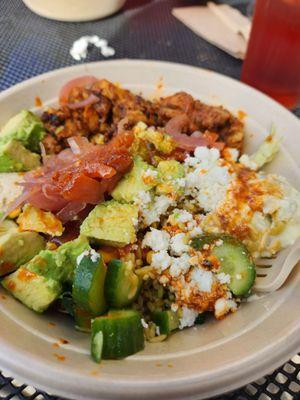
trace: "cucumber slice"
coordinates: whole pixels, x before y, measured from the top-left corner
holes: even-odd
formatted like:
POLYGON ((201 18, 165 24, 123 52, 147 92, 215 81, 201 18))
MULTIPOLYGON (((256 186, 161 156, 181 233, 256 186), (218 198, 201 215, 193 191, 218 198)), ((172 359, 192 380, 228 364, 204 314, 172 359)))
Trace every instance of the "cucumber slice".
POLYGON ((172 331, 178 328, 179 324, 179 319, 177 314, 170 310, 165 310, 167 311, 157 311, 153 312, 152 317, 153 322, 159 327, 161 335, 162 334, 166 334, 168 335, 172 331))
POLYGON ((74 279, 72 289, 72 294, 74 302, 78 308, 89 313, 93 316, 102 315, 107 310, 104 294, 104 284, 106 273, 106 268, 102 260, 102 256, 90 249, 81 259, 77 265, 74 272, 74 279))
POLYGON ((120 309, 128 306, 134 302, 138 295, 141 286, 141 282, 139 277, 133 272, 133 262, 129 261, 125 262, 120 260, 112 260, 108 265, 107 273, 105 283, 105 296, 110 307, 120 309))
POLYGON ((141 322, 141 316, 139 312, 132 310, 111 310, 106 315, 98 317, 92 320, 92 335, 91 354, 93 359, 98 363, 101 356, 104 359, 117 359, 126 357, 144 349, 144 341, 143 328, 141 322), (99 353, 100 346, 99 345, 100 340, 98 334, 100 331, 103 336, 103 341, 100 356, 99 353))
POLYGON ((75 330, 76 329, 82 332, 90 333, 91 331, 91 325, 92 315, 87 312, 77 307, 74 308, 75 330))
POLYGON ((231 279, 229 286, 233 294, 237 296, 243 296, 248 294, 255 281, 256 276, 255 265, 252 260, 251 256, 244 244, 238 240, 228 235, 202 235, 192 240, 191 245, 198 250, 202 249, 204 244, 212 244, 221 239, 223 243, 219 246, 215 245, 210 253, 219 259, 220 265, 219 273, 223 272, 230 275, 231 279))

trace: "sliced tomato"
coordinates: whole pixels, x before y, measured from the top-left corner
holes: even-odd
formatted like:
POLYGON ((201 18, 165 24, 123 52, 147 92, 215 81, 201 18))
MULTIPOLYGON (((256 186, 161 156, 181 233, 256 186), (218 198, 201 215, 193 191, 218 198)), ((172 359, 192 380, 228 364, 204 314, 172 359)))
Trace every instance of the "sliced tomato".
POLYGON ((74 213, 80 212, 86 204, 94 205, 103 201, 106 195, 110 193, 125 173, 130 170, 133 162, 128 150, 133 138, 128 132, 124 132, 117 135, 109 144, 101 145, 94 145, 88 142, 83 138, 72 138, 70 145, 72 149, 67 149, 56 155, 48 157, 44 157, 44 165, 34 172, 25 173, 24 191, 22 195, 19 199, 20 203, 24 204, 24 199, 28 202, 37 207, 44 210, 55 212, 65 221, 74 218, 74 213))
POLYGON ((97 204, 103 201, 103 191, 101 183, 96 180, 89 177, 83 174, 78 173, 77 175, 69 176, 65 175, 64 178, 69 178, 69 181, 65 183, 64 187, 62 189, 61 194, 64 199, 68 201, 74 201, 83 202, 91 204, 97 204))

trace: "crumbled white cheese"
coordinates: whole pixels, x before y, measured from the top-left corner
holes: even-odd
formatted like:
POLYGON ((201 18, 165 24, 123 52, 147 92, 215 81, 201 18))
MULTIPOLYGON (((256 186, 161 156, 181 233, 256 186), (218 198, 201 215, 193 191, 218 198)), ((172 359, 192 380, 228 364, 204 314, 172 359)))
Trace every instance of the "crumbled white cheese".
POLYGON ((208 212, 214 210, 225 198, 231 179, 231 175, 228 170, 227 166, 219 165, 219 160, 220 154, 218 149, 209 149, 205 147, 198 147, 195 151, 195 157, 187 157, 185 161, 186 177, 186 195, 191 196, 197 200, 199 206, 208 212))
POLYGON ((230 159, 235 162, 238 160, 239 155, 239 151, 237 149, 233 148, 228 148, 226 149, 230 156, 230 159))
POLYGON ((223 245, 223 243, 224 243, 222 239, 220 239, 216 241, 215 244, 218 248, 220 246, 223 245))
POLYGON ((202 268, 196 268, 192 271, 191 276, 191 280, 190 284, 193 286, 196 286, 199 291, 204 292, 211 292, 212 288, 213 280, 213 275, 211 271, 208 271, 202 268))
POLYGON ((214 148, 213 149, 209 149, 208 147, 199 146, 201 147, 197 147, 194 152, 194 157, 201 161, 209 159, 217 160, 220 156, 220 154, 219 150, 214 148))
POLYGON ((182 329, 186 327, 189 327, 193 326, 198 315, 198 312, 192 309, 190 309, 184 306, 182 309, 182 316, 179 321, 179 329, 182 329))
POLYGON ((225 274, 223 271, 222 273, 218 273, 216 276, 218 280, 221 284, 230 284, 231 280, 231 278, 229 274, 225 274))
POLYGON ((169 278, 167 276, 163 275, 159 278, 159 282, 163 285, 165 285, 169 282, 169 278))
POLYGON ((270 195, 265 195, 264 197, 263 212, 264 214, 268 214, 272 215, 273 214, 280 208, 281 204, 280 205, 280 200, 278 197, 270 195))
POLYGON ((142 318, 141 319, 141 323, 143 327, 143 328, 147 329, 149 326, 147 322, 142 318))
POLYGON ((156 178, 158 174, 158 172, 152 169, 148 168, 143 174, 143 178, 149 178, 147 177, 156 178))
POLYGON ((187 226, 187 230, 189 231, 192 231, 196 226, 196 221, 193 220, 193 221, 188 222, 186 228, 187 226))
POLYGON ((169 233, 165 231, 156 229, 154 228, 150 228, 150 232, 147 232, 142 242, 142 247, 150 247, 153 251, 168 250, 169 247, 170 237, 169 233))
POLYGON ((178 304, 174 303, 172 303, 171 306, 171 311, 176 312, 177 312, 178 308, 178 304))
POLYGON ((169 254, 168 254, 166 250, 163 250, 153 254, 151 262, 151 266, 159 271, 163 271, 169 267, 171 263, 171 258, 169 254))
POLYGON ((100 49, 101 54, 105 57, 109 57, 114 55, 115 54, 115 50, 111 47, 108 46, 108 44, 107 40, 99 38, 99 36, 95 35, 91 36, 83 36, 76 40, 73 44, 70 50, 70 54, 75 60, 79 61, 86 58, 87 56, 88 49, 89 45, 93 45, 98 48, 100 49))
POLYGON ((202 235, 203 233, 203 231, 201 227, 196 227, 190 231, 189 234, 191 238, 195 237, 199 235, 202 235))
POLYGON ((156 326, 155 332, 157 336, 160 336, 160 327, 158 326, 156 326))
POLYGON ((135 200, 134 199, 134 204, 135 204, 141 207, 145 207, 147 204, 151 203, 152 199, 149 191, 140 191, 137 196, 135 200))
POLYGON ((146 207, 142 207, 141 211, 144 223, 148 226, 155 222, 159 222, 161 215, 164 215, 170 206, 175 204, 174 200, 164 195, 159 196, 155 197, 154 201, 146 207))
POLYGON ((189 246, 187 244, 187 240, 188 240, 187 236, 183 233, 178 233, 171 238, 170 243, 170 249, 172 254, 180 256, 180 255, 189 250, 189 246))
POLYGON ((216 318, 220 318, 227 314, 228 312, 237 310, 237 305, 235 301, 230 299, 220 298, 215 302, 214 309, 215 309, 214 312, 216 318))
POLYGON ((185 178, 178 178, 174 180, 175 185, 176 185, 180 188, 184 188, 186 184, 186 182, 185 178))
POLYGON ((193 215, 187 211, 185 210, 175 209, 172 214, 178 223, 185 223, 191 221, 193 221, 193 215))
POLYGON ((169 272, 172 277, 177 277, 180 275, 184 274, 189 270, 190 266, 190 264, 189 259, 190 261, 190 256, 187 254, 183 254, 179 257, 172 257, 170 262, 171 266, 170 267, 169 272))
POLYGON ((84 257, 89 256, 90 256, 92 262, 96 262, 100 259, 100 255, 93 249, 89 249, 91 250, 86 250, 78 256, 76 260, 77 264, 78 265, 79 265, 84 257))

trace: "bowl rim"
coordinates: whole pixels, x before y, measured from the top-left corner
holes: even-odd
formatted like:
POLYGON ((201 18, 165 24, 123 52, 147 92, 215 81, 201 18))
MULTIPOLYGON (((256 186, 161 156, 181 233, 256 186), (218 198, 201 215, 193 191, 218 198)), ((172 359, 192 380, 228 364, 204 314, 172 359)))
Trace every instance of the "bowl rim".
MULTIPOLYGON (((260 354, 254 354, 234 365, 227 371, 216 371, 219 375, 219 381, 229 391, 255 380, 283 363, 300 349, 300 318, 289 333, 275 342, 271 342, 260 354), (248 363, 252 358, 260 363, 259 371, 254 362, 249 369, 248 363), (231 381, 233 373, 238 384, 231 381), (247 371, 247 378, 245 375, 245 367, 247 371)), ((251 92, 268 102, 289 119, 293 118, 300 125, 298 118, 275 101, 266 95, 251 87, 230 77, 208 70, 184 64, 152 60, 117 59, 117 60, 96 62, 57 69, 29 79, 3 91, 0 95, 0 101, 5 101, 7 96, 11 96, 41 81, 54 78, 67 72, 81 72, 88 66, 94 67, 103 65, 122 63, 142 66, 146 64, 151 67, 151 63, 169 68, 190 71, 194 73, 211 74, 218 80, 229 80, 232 84, 242 86, 247 93, 251 92)), ((84 388, 79 392, 77 386, 74 393, 74 372, 70 373, 63 368, 63 375, 58 383, 58 374, 52 378, 53 368, 42 363, 37 360, 31 360, 33 368, 26 372, 20 365, 26 362, 26 354, 17 354, 12 362, 11 355, 14 351, 10 345, 3 343, 0 337, 0 344, 7 346, 6 356, 2 354, 0 362, 4 369, 18 378, 32 383, 42 389, 52 392, 54 387, 56 393, 65 397, 72 395, 78 398, 96 398, 96 391, 94 397, 86 397, 84 388), (39 371, 40 367, 44 369, 42 378, 31 370, 39 371), (20 367, 15 368, 16 362, 20 367)), ((140 380, 134 384, 125 380, 119 380, 115 395, 126 390, 127 394, 135 392, 152 391, 154 397, 168 386, 173 384, 172 391, 173 397, 168 392, 168 398, 177 398, 188 393, 195 394, 199 385, 199 375, 195 374, 181 379, 175 378, 160 380, 140 380), (191 393, 191 385, 193 388, 191 393)), ((109 386, 111 382, 101 382, 102 386, 106 386, 105 395, 110 398, 109 386)), ((211 396, 224 392, 217 389, 208 391, 211 396)), ((205 378, 209 380, 209 374, 202 374, 201 386, 205 384, 205 378)), ((94 378, 85 378, 90 385, 95 384, 94 378)))

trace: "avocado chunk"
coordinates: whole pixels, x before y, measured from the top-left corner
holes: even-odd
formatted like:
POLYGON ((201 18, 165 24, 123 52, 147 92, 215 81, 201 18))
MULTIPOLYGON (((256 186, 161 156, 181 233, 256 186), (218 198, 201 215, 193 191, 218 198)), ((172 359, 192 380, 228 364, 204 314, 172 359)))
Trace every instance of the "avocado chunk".
POLYGON ((54 251, 47 250, 43 250, 30 261, 26 264, 22 266, 12 274, 4 278, 2 285, 15 297, 28 307, 38 312, 43 312, 62 294, 62 284, 72 281, 77 257, 86 250, 90 248, 87 240, 80 236, 79 238, 66 243, 54 251))
POLYGON ((16 140, 11 140, 0 147, 0 172, 16 172, 29 171, 36 168, 40 165, 40 157, 39 155, 28 150, 22 145, 22 143, 16 140))
POLYGON ((166 160, 159 162, 157 167, 158 177, 159 183, 156 188, 156 192, 159 194, 169 194, 175 196, 182 195, 184 192, 183 188, 180 184, 180 178, 184 178, 184 166, 176 160, 166 160))
POLYGON ((31 271, 27 270, 25 267, 21 267, 12 274, 6 277, 2 281, 2 286, 6 289, 16 298, 29 308, 37 312, 41 313, 46 310, 49 306, 62 292, 62 285, 57 281, 52 279, 48 279, 31 271))
POLYGON ((36 273, 48 279, 53 279, 63 283, 68 282, 72 282, 74 269, 75 269, 77 257, 90 248, 88 242, 85 238, 81 237, 75 240, 65 243, 56 250, 53 251, 49 250, 43 250, 30 261, 26 266, 28 270, 36 273))
POLYGON ((133 202, 141 191, 147 191, 154 187, 156 183, 155 178, 155 174, 158 175, 154 168, 144 161, 138 155, 134 159, 134 163, 133 167, 130 172, 127 173, 112 192, 112 196, 115 200, 128 203, 133 202))
POLYGON ((123 247, 136 241, 136 234, 135 227, 138 221, 138 206, 131 204, 122 204, 114 200, 111 200, 103 203, 95 207, 81 225, 81 234, 86 236, 94 240, 99 243, 115 247, 123 247))
POLYGON ((2 276, 12 272, 22 265, 29 261, 45 247, 45 240, 41 236, 34 232, 19 232, 16 224, 12 221, 2 221, 0 225, 0 276, 2 276))
POLYGON ((28 204, 26 204, 23 209, 22 213, 18 216, 17 222, 21 231, 33 231, 47 234, 53 236, 61 236, 64 230, 63 226, 61 222, 53 213, 44 211, 37 208, 28 204))
POLYGON ((40 150, 39 145, 45 134, 44 128, 40 118, 30 111, 26 110, 23 110, 10 119, 2 129, 0 133, 0 144, 3 144, 7 143, 13 139, 20 141, 26 148, 32 151, 37 152, 40 150))

